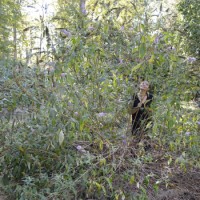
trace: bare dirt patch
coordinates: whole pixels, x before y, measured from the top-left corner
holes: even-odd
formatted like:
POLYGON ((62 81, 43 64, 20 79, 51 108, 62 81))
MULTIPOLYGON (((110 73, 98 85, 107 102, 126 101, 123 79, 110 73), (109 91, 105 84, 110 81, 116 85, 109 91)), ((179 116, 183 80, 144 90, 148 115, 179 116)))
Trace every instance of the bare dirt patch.
POLYGON ((192 171, 194 172, 180 173, 176 174, 172 177, 170 181, 171 189, 163 191, 160 191, 159 195, 157 196, 157 200, 200 200, 200 172, 196 171, 192 171))
POLYGON ((6 196, 0 191, 0 200, 7 200, 6 196))

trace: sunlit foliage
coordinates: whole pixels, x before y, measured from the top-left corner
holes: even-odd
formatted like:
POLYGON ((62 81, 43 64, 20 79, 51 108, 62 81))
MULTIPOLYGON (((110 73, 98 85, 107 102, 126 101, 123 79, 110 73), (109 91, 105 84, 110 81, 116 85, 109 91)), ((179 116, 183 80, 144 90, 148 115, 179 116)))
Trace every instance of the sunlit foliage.
MULTIPOLYGON (((45 15, 34 21, 34 26, 30 23, 22 31, 18 30, 21 39, 19 43, 22 47, 17 53, 17 58, 15 62, 9 62, 8 66, 0 63, 1 84, 0 115, 2 151, 0 169, 4 186, 11 194, 11 198, 22 199, 127 199, 147 199, 155 195, 159 188, 165 189, 169 186, 170 178, 175 170, 186 171, 190 168, 199 168, 199 122, 197 106, 193 101, 189 107, 188 101, 193 100, 198 87, 197 77, 190 73, 196 63, 194 58, 187 58, 182 49, 184 44, 180 42, 180 37, 174 30, 172 19, 168 14, 169 11, 162 2, 136 1, 109 1, 97 0, 79 1, 59 0, 56 15, 49 20, 45 15), (148 124, 146 128, 146 134, 139 143, 130 134, 130 117, 127 112, 127 102, 133 94, 137 92, 137 85, 142 78, 149 81, 151 85, 150 92, 154 94, 152 113, 153 124, 148 124), (27 53, 23 53, 22 49, 26 49, 27 53)), ((13 56, 16 50, 12 49, 13 56)))

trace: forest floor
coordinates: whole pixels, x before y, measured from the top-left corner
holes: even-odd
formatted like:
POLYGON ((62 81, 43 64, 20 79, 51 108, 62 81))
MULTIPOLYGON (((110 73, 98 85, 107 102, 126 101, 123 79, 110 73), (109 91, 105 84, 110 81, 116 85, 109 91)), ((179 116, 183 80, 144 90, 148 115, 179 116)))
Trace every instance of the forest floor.
MULTIPOLYGON (((195 169, 188 166, 188 168, 184 170, 177 166, 173 165, 169 165, 169 160, 165 157, 164 157, 161 149, 157 150, 153 146, 145 153, 149 153, 153 155, 153 161, 149 163, 143 164, 139 170, 138 174, 145 175, 149 174, 153 174, 146 188, 146 193, 148 197, 148 200, 200 200, 200 169, 195 169), (157 194, 156 194, 152 184, 150 182, 154 183, 158 179, 166 179, 166 181, 162 182, 159 186, 157 194)), ((0 187, 0 200, 10 200, 3 191, 3 188, 0 187)), ((133 190, 136 194, 138 191, 138 187, 134 184, 127 187, 126 190, 133 190)), ((124 184, 123 181, 116 180, 116 184, 124 184)), ((126 156, 134 156, 133 152, 129 152, 132 153, 126 156)), ((92 199, 95 200, 102 200, 100 199, 92 199)), ((136 146, 135 151, 138 150, 136 146)), ((129 145, 133 146, 133 143, 129 145)))
MULTIPOLYGON (((3 190, 3 186, 0 184, 0 196, 0 200, 8 200, 8 199, 3 190)), ((2 182, 2 177, 0 175, 0 183, 2 182)))
MULTIPOLYGON (((137 173, 144 177, 149 174, 153 175, 150 180, 147 186, 145 187, 147 196, 148 196, 148 200, 200 200, 200 169, 195 169, 190 166, 186 166, 185 169, 181 169, 180 166, 176 166, 175 161, 180 155, 176 154, 172 155, 172 160, 170 165, 169 162, 169 158, 166 157, 167 148, 159 146, 154 140, 146 139, 142 139, 140 143, 145 143, 150 144, 150 148, 144 153, 152 156, 151 162, 143 164, 137 173), (161 183, 159 185, 157 195, 155 192, 155 188, 153 188, 153 184, 157 181, 155 180, 161 180, 161 183)), ((124 151, 124 159, 127 161, 129 157, 136 158, 139 154, 140 148, 138 143, 136 143, 132 140, 127 147, 127 152, 124 151)), ((0 200, 9 200, 8 196, 3 191, 2 185, 0 188, 0 200)), ((138 191, 137 185, 133 184, 127 186, 126 191, 131 190, 137 193, 138 191)), ((130 168, 128 162, 120 168, 123 172, 123 168, 130 168)), ((123 181, 117 179, 115 184, 124 185, 123 181)), ((96 198, 92 200, 97 200, 96 198)))
MULTIPOLYGON (((149 198, 149 200, 200 200, 200 171, 191 171, 184 174, 185 173, 178 173, 173 176, 172 177, 169 182, 170 187, 167 189, 166 190, 164 185, 162 190, 162 188, 160 188, 158 194, 155 196, 151 194, 152 192, 151 190, 147 191, 149 198)), ((0 190, 0 200, 10 200, 4 193, 0 190)))
POLYGON ((159 200, 200 200, 200 172, 187 172, 186 174, 180 173, 173 176, 170 181, 171 187, 171 189, 160 191, 158 196, 154 199, 159 200))
MULTIPOLYGON (((181 169, 180 166, 176 165, 175 161, 179 155, 175 154, 173 155, 171 164, 169 164, 169 158, 166 157, 166 151, 163 149, 154 147, 155 144, 151 144, 151 147, 144 154, 151 154, 153 158, 151 162, 143 164, 140 168, 137 173, 141 176, 145 177, 149 174, 154 175, 150 178, 146 188, 145 186, 147 197, 148 195, 148 200, 200 200, 200 169, 194 168, 188 165, 186 165, 184 169, 181 169), (158 188, 158 192, 155 192, 154 183, 158 180, 160 180, 159 186, 158 188)), ((136 194, 138 191, 137 185, 128 187, 127 190, 133 190, 136 194)), ((133 142, 131 145, 132 146, 136 145, 133 142)), ((136 153, 137 155, 137 148, 135 148, 136 153)), ((145 139, 141 142, 145 143, 145 139)), ((126 156, 130 156, 130 154, 126 156)))
POLYGON ((0 191, 0 200, 7 200, 6 196, 0 191))
MULTIPOLYGON (((200 170, 194 170, 188 169, 187 172, 176 172, 172 173, 172 175, 169 179, 167 184, 168 184, 167 188, 166 190, 166 185, 162 185, 159 187, 159 191, 157 195, 156 196, 152 196, 151 193, 151 191, 146 192, 150 194, 151 195, 148 195, 150 200, 200 200, 200 170)), ((162 169, 159 169, 160 171, 160 173, 162 173, 162 169)), ((158 171, 158 167, 157 170, 158 171)))

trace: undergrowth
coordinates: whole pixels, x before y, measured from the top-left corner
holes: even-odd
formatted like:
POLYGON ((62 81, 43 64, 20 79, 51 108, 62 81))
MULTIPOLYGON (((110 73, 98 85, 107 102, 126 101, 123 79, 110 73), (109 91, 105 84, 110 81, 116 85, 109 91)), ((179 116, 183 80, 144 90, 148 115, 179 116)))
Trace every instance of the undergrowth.
MULTIPOLYGON (((153 124, 147 129, 147 133, 140 140, 130 135, 130 118, 126 111, 126 99, 117 98, 113 100, 112 95, 106 99, 100 110, 95 101, 90 106, 90 95, 87 100, 83 95, 91 91, 84 91, 79 85, 79 90, 82 95, 79 100, 76 96, 77 90, 74 94, 74 101, 66 94, 67 90, 61 85, 54 88, 49 87, 45 89, 50 98, 35 95, 38 101, 34 102, 34 98, 24 95, 24 91, 20 91, 15 80, 7 79, 4 83, 9 89, 5 91, 19 91, 6 96, 7 104, 5 104, 5 97, 1 100, 10 112, 18 107, 13 105, 21 105, 23 101, 27 103, 23 104, 29 108, 28 112, 34 112, 34 115, 30 115, 20 119, 7 117, 1 119, 1 168, 2 179, 5 189, 12 198, 19 199, 121 199, 148 199, 155 196, 160 188, 168 188, 170 184, 170 178, 174 172, 181 171, 185 172, 191 169, 199 168, 199 129, 198 108, 187 109, 177 101, 170 101, 170 95, 166 100, 164 96, 155 95, 153 106, 153 124), (104 104, 109 105, 109 101, 115 109, 106 108, 104 104), (14 94, 16 103, 12 104, 14 94), (7 81, 12 84, 7 85, 7 81)), ((40 93, 39 88, 30 89, 26 92, 31 94, 40 93)), ((66 82, 61 79, 61 84, 66 82)))

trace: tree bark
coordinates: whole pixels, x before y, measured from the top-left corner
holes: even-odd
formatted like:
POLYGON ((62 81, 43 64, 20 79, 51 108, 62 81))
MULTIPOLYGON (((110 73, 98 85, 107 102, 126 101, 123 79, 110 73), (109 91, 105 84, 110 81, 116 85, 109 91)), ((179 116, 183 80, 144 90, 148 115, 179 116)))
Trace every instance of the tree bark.
POLYGON ((14 48, 14 59, 16 62, 17 58, 17 30, 15 24, 13 27, 13 34, 14 48))

